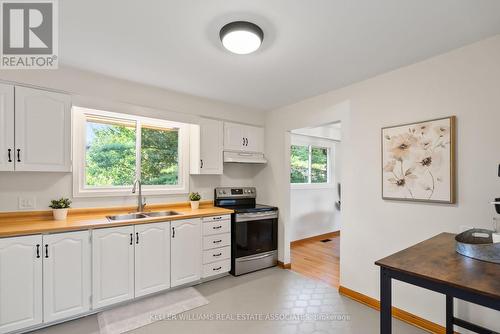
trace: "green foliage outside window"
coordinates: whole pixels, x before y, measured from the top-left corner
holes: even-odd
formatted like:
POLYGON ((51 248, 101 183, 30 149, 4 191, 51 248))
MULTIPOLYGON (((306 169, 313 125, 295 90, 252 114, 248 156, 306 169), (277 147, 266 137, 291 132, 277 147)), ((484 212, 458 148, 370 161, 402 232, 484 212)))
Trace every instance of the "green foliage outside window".
POLYGON ((95 187, 118 186, 132 185, 135 176, 136 162, 136 132, 135 127, 115 124, 110 124, 94 122, 87 122, 86 128, 87 132, 86 171, 86 185, 95 187))
MULTIPOLYGON (((86 185, 93 187, 126 186, 131 186, 136 176, 136 132, 135 124, 130 124, 87 121, 86 129, 87 133, 86 168, 86 185)), ((174 185, 179 183, 179 170, 178 151, 179 133, 177 129, 166 129, 143 127, 141 131, 141 180, 144 185, 174 185)))
POLYGON ((309 146, 301 146, 291 145, 291 183, 308 183, 309 175, 309 146))
POLYGON ((328 183, 328 161, 327 163, 328 157, 328 149, 324 148, 316 147, 311 147, 311 183, 328 183))
POLYGON ((328 183, 328 148, 316 147, 309 146, 291 145, 291 169, 290 182, 293 183, 305 184, 314 183, 328 183))
POLYGON ((144 185, 173 185, 178 184, 178 131, 161 129, 142 128, 141 133, 141 178, 144 185))

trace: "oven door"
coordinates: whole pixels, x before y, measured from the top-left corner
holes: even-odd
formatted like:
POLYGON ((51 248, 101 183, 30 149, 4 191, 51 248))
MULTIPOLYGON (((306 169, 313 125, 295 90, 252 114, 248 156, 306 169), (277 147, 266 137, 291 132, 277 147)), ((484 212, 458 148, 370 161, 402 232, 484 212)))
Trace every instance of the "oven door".
POLYGON ((244 257, 261 253, 272 251, 277 249, 277 236, 278 214, 276 210, 271 212, 247 213, 237 214, 235 215, 233 231, 233 245, 236 258, 244 257))

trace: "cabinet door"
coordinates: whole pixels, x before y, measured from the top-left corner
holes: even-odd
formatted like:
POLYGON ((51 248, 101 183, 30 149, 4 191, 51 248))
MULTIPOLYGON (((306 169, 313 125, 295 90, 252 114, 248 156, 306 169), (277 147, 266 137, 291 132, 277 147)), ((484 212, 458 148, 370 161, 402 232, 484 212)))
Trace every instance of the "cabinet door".
POLYGON ((229 150, 240 151, 244 149, 245 140, 244 139, 243 126, 244 125, 226 122, 224 124, 224 149, 229 150))
POLYGON ((152 293, 170 288, 170 222, 163 222, 161 223, 135 225, 135 297, 143 296, 152 293))
POLYGON ((202 255, 201 246, 202 241, 201 228, 201 219, 191 219, 187 220, 171 221, 171 286, 173 287, 199 280, 201 276, 201 259, 202 255))
POLYGON ((29 88, 15 86, 15 93, 15 169, 21 171, 42 171, 65 172, 71 171, 71 99, 69 95, 29 88))
POLYGON ((44 322, 49 322, 73 316, 84 313, 90 310, 91 282, 91 270, 90 259, 91 253, 90 246, 90 231, 78 231, 80 232, 60 233, 47 235, 43 237, 43 269, 44 313, 44 322))
POLYGON ((246 142, 244 148, 245 151, 256 152, 264 152, 263 142, 264 144, 264 129, 259 127, 245 126, 244 131, 244 135, 246 142))
POLYGON ((4 333, 36 325, 42 323, 42 259, 41 257, 42 235, 8 238, 0 239, 0 333, 4 333))
POLYGON ((10 85, 0 84, 0 171, 14 171, 14 154, 15 150, 14 143, 14 87, 10 85))
POLYGON ((223 122, 215 120, 206 119, 202 122, 200 132, 200 155, 201 169, 200 167, 201 174, 223 174, 223 122))
POLYGON ((93 290, 93 308, 95 309, 134 298, 134 226, 127 226, 125 227, 109 228, 93 230, 92 243, 93 290))

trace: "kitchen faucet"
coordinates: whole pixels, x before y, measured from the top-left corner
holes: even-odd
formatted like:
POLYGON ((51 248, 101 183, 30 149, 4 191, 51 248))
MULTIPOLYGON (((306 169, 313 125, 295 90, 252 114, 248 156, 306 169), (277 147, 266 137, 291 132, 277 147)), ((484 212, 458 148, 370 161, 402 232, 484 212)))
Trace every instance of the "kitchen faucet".
POLYGON ((143 212, 146 205, 146 202, 142 195, 142 181, 141 183, 140 179, 136 178, 134 181, 132 191, 133 194, 135 194, 138 186, 138 196, 137 200, 138 202, 137 211, 139 212, 143 212))

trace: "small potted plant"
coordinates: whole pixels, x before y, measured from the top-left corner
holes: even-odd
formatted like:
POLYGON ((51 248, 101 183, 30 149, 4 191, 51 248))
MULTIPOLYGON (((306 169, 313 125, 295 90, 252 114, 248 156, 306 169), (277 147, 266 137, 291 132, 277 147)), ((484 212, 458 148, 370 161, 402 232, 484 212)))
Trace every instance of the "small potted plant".
POLYGON ((68 211, 72 202, 67 198, 61 198, 57 200, 52 200, 50 205, 48 206, 53 209, 53 215, 55 220, 61 221, 66 219, 68 211))
POLYGON ((199 202, 201 198, 201 195, 197 192, 191 192, 189 195, 190 202, 192 210, 193 209, 198 209, 199 207, 199 202))

